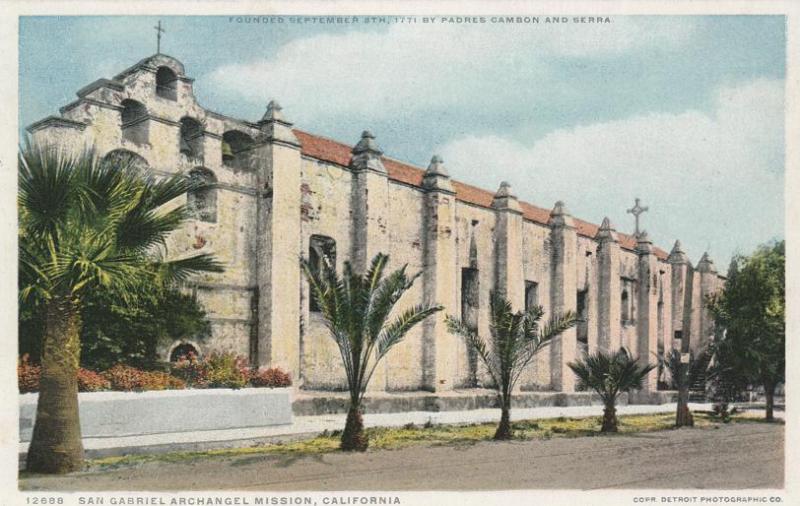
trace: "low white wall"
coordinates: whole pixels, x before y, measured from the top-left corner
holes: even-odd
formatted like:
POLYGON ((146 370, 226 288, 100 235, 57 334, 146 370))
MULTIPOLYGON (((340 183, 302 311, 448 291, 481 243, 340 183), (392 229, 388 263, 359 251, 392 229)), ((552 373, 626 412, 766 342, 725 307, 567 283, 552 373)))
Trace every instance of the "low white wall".
MULTIPOLYGON (((79 404, 82 437, 109 437, 253 427, 292 424, 291 388, 247 388, 243 389, 173 390, 141 392, 79 392, 79 404)), ((30 441, 34 424, 38 393, 20 394, 20 442, 30 441)))

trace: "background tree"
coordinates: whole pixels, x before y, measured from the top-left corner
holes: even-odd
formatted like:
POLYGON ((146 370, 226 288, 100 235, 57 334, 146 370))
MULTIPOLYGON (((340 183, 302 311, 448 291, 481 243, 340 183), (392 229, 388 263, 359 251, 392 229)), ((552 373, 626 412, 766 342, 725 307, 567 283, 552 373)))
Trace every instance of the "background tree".
POLYGON ((685 355, 685 361, 683 354, 678 350, 673 349, 664 356, 658 356, 659 364, 669 371, 678 393, 678 398, 675 427, 694 426, 693 417, 688 405, 690 388, 700 382, 705 382, 708 378, 709 365, 713 355, 713 346, 708 346, 697 355, 691 352, 685 355))
MULTIPOLYGON (((124 301, 114 293, 102 290, 94 290, 84 295, 81 313, 82 326, 80 338, 81 344, 80 366, 92 370, 105 370, 119 363, 146 370, 164 367, 157 353, 159 347, 189 337, 195 338, 210 335, 210 324, 203 308, 195 298, 171 286, 157 286, 150 284, 139 288, 141 295, 136 301, 124 301)), ((40 359, 42 317, 30 303, 20 310, 19 352, 30 356, 31 361, 38 363, 40 359)))
POLYGON ((600 396, 604 404, 604 413, 601 432, 618 432, 618 421, 616 415, 616 402, 621 393, 642 388, 644 379, 650 371, 656 368, 655 364, 640 365, 637 359, 631 356, 624 347, 615 353, 609 354, 600 351, 586 356, 582 359, 568 364, 579 380, 578 389, 592 389, 600 396))
POLYGON ((347 451, 365 451, 369 441, 363 431, 362 404, 364 393, 378 363, 413 327, 429 316, 441 310, 442 306, 415 305, 390 319, 393 309, 402 296, 413 284, 419 275, 407 276, 406 265, 384 277, 384 272, 389 259, 388 255, 379 253, 374 257, 368 270, 363 275, 354 271, 350 263, 345 261, 342 278, 324 257, 319 265, 312 265, 305 259, 301 260, 303 270, 331 335, 339 349, 346 375, 350 397, 350 404, 345 427, 341 440, 341 449, 347 451))
POLYGON ((133 301, 139 296, 138 289, 149 283, 160 285, 182 280, 199 271, 221 271, 220 265, 212 258, 203 254, 174 261, 164 261, 165 238, 186 218, 183 207, 162 208, 194 187, 182 175, 159 180, 136 170, 133 160, 100 161, 92 151, 73 155, 49 146, 27 144, 19 153, 18 201, 19 283, 22 303, 32 303, 41 318, 42 340, 40 389, 35 423, 27 460, 27 469, 34 472, 63 473, 80 469, 83 459, 78 408, 77 374, 80 358, 81 312, 86 293, 96 290, 115 292, 121 299, 133 301))
POLYGON ((524 368, 531 362, 535 355, 555 337, 575 325, 577 321, 574 313, 570 312, 555 317, 541 329, 539 323, 544 313, 542 306, 536 306, 525 312, 513 312, 510 301, 495 293, 491 293, 490 339, 486 340, 478 335, 477 329, 452 316, 448 316, 446 321, 450 332, 461 335, 469 348, 475 351, 485 365, 499 396, 501 408, 501 419, 494 437, 497 440, 506 440, 512 437, 510 417, 512 391, 524 368))
POLYGON ((766 398, 765 419, 773 421, 774 397, 776 387, 785 381, 785 242, 781 241, 759 247, 750 257, 739 256, 733 260, 724 289, 707 302, 717 324, 723 331, 723 336, 718 345, 721 352, 721 366, 755 384, 763 386, 766 398))

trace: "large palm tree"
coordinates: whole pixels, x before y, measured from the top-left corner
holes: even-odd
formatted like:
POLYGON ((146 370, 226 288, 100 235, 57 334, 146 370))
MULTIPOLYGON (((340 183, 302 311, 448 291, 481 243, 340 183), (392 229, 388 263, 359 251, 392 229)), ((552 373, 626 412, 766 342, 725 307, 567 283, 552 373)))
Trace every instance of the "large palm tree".
POLYGON ((345 427, 341 440, 341 449, 347 451, 365 451, 368 446, 368 440, 364 432, 362 413, 362 402, 365 391, 378 363, 414 326, 441 309, 440 305, 415 305, 391 317, 394 307, 405 292, 410 289, 420 273, 412 276, 406 275, 406 265, 384 277, 384 272, 389 259, 388 255, 379 253, 373 259, 366 273, 356 272, 348 261, 344 263, 343 276, 339 276, 327 259, 323 258, 320 265, 313 265, 305 259, 301 260, 303 270, 332 337, 338 346, 346 375, 350 397, 350 404, 345 427))
POLYGON ((514 312, 510 301, 495 292, 490 295, 491 303, 490 339, 485 339, 479 335, 477 329, 452 316, 447 316, 447 324, 450 332, 461 335, 469 348, 474 350, 484 363, 493 383, 493 387, 497 390, 501 409, 501 419, 494 436, 495 440, 506 440, 512 437, 510 417, 512 391, 525 367, 531 362, 535 355, 558 335, 575 325, 577 321, 574 313, 570 311, 552 318, 548 324, 540 328, 540 321, 544 314, 542 306, 536 306, 526 311, 514 312))
POLYGON ((604 404, 604 413, 601 432, 618 432, 618 423, 616 415, 616 402, 621 393, 642 388, 644 380, 648 373, 655 368, 656 364, 649 364, 641 365, 624 347, 615 353, 609 354, 600 351, 586 356, 582 359, 568 364, 579 380, 578 389, 592 389, 600 396, 604 404))
POLYGON ((140 288, 149 284, 179 281, 198 271, 220 271, 222 267, 211 257, 203 254, 172 261, 164 260, 166 236, 183 222, 186 215, 182 205, 166 209, 166 205, 195 186, 180 175, 158 180, 138 170, 133 159, 100 160, 91 150, 72 155, 55 147, 28 143, 19 152, 18 194, 19 293, 24 302, 39 305, 43 320, 40 387, 35 424, 27 460, 27 469, 34 472, 63 473, 79 469, 83 461, 78 405, 77 372, 79 367, 82 298, 89 290, 108 290, 119 294, 124 300, 135 303, 140 288))
POLYGON ((704 348, 696 355, 691 352, 685 355, 678 350, 673 349, 665 356, 658 356, 659 363, 669 371, 678 393, 678 398, 675 427, 693 426, 694 422, 692 414, 688 406, 690 388, 695 385, 708 379, 707 375, 710 363, 714 353, 713 347, 709 345, 704 348))

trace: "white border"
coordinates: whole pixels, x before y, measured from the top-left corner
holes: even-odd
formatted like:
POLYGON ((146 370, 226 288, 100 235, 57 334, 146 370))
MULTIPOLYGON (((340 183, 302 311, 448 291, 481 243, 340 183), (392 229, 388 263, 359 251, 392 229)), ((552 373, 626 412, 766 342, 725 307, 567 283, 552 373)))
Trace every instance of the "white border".
MULTIPOLYGON (((299 14, 313 15, 326 14, 507 14, 517 12, 529 14, 644 15, 787 14, 786 137, 785 235, 787 242, 787 331, 788 336, 786 436, 786 489, 774 493, 783 497, 783 504, 800 504, 798 436, 798 392, 791 387, 800 383, 800 373, 792 366, 800 360, 797 299, 800 294, 800 272, 797 268, 800 228, 798 224, 800 181, 797 141, 800 131, 798 119, 798 100, 800 89, 797 70, 799 45, 798 30, 800 2, 784 1, 566 1, 513 2, 441 1, 436 3, 421 1, 396 2, 382 1, 277 1, 273 2, 167 1, 13 1, 0 4, 0 94, 3 98, 0 128, 0 248, 4 255, 0 270, 6 289, 1 292, 0 315, 5 342, 0 364, 0 399, 3 407, 0 414, 0 504, 26 504, 25 495, 17 491, 17 411, 15 361, 17 316, 16 307, 16 245, 16 157, 18 137, 18 15, 146 15, 299 14)), ((535 490, 491 493, 399 493, 402 504, 431 504, 456 503, 460 505, 513 504, 633 504, 634 497, 649 495, 661 497, 666 495, 713 496, 726 491, 669 490, 659 491, 557 491, 535 490)), ((42 496, 71 498, 71 494, 36 494, 42 496)), ((320 499, 331 494, 305 494, 320 499)), ((78 504, 73 497, 64 504, 78 504)), ((759 491, 758 495, 771 495, 769 491, 759 491)), ((214 493, 202 496, 220 496, 226 494, 214 493)), ((119 494, 94 494, 111 497, 119 494)), ((138 493, 129 496, 154 496, 138 493)), ((160 494, 167 499, 174 494, 160 494)))

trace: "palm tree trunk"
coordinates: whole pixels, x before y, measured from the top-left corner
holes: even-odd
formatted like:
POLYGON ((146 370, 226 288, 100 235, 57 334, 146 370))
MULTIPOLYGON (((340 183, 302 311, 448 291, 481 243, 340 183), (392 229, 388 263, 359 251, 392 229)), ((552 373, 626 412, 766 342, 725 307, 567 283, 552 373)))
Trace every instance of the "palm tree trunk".
POLYGON ((366 451, 368 447, 368 439, 364 431, 363 419, 360 404, 351 401, 351 406, 348 412, 345 428, 341 439, 340 448, 344 451, 366 451))
POLYGON ((765 384, 766 405, 765 420, 768 421, 774 421, 774 394, 775 386, 773 385, 765 384))
POLYGON ((512 431, 510 419, 510 395, 503 395, 501 401, 501 418, 494 437, 495 440, 508 440, 512 438, 512 431))
POLYGON ((616 414, 616 409, 614 401, 610 401, 605 403, 603 419, 601 430, 602 433, 611 432, 618 432, 618 424, 616 414))
POLYGON ((688 406, 689 392, 688 385, 679 387, 677 407, 675 427, 693 426, 693 416, 688 406))
POLYGON ((66 473, 76 471, 82 467, 84 455, 82 444, 79 418, 77 374, 80 357, 80 314, 73 300, 65 297, 56 297, 47 303, 44 313, 43 349, 41 359, 42 366, 35 424, 27 458, 27 470, 31 472, 48 473, 66 473))

